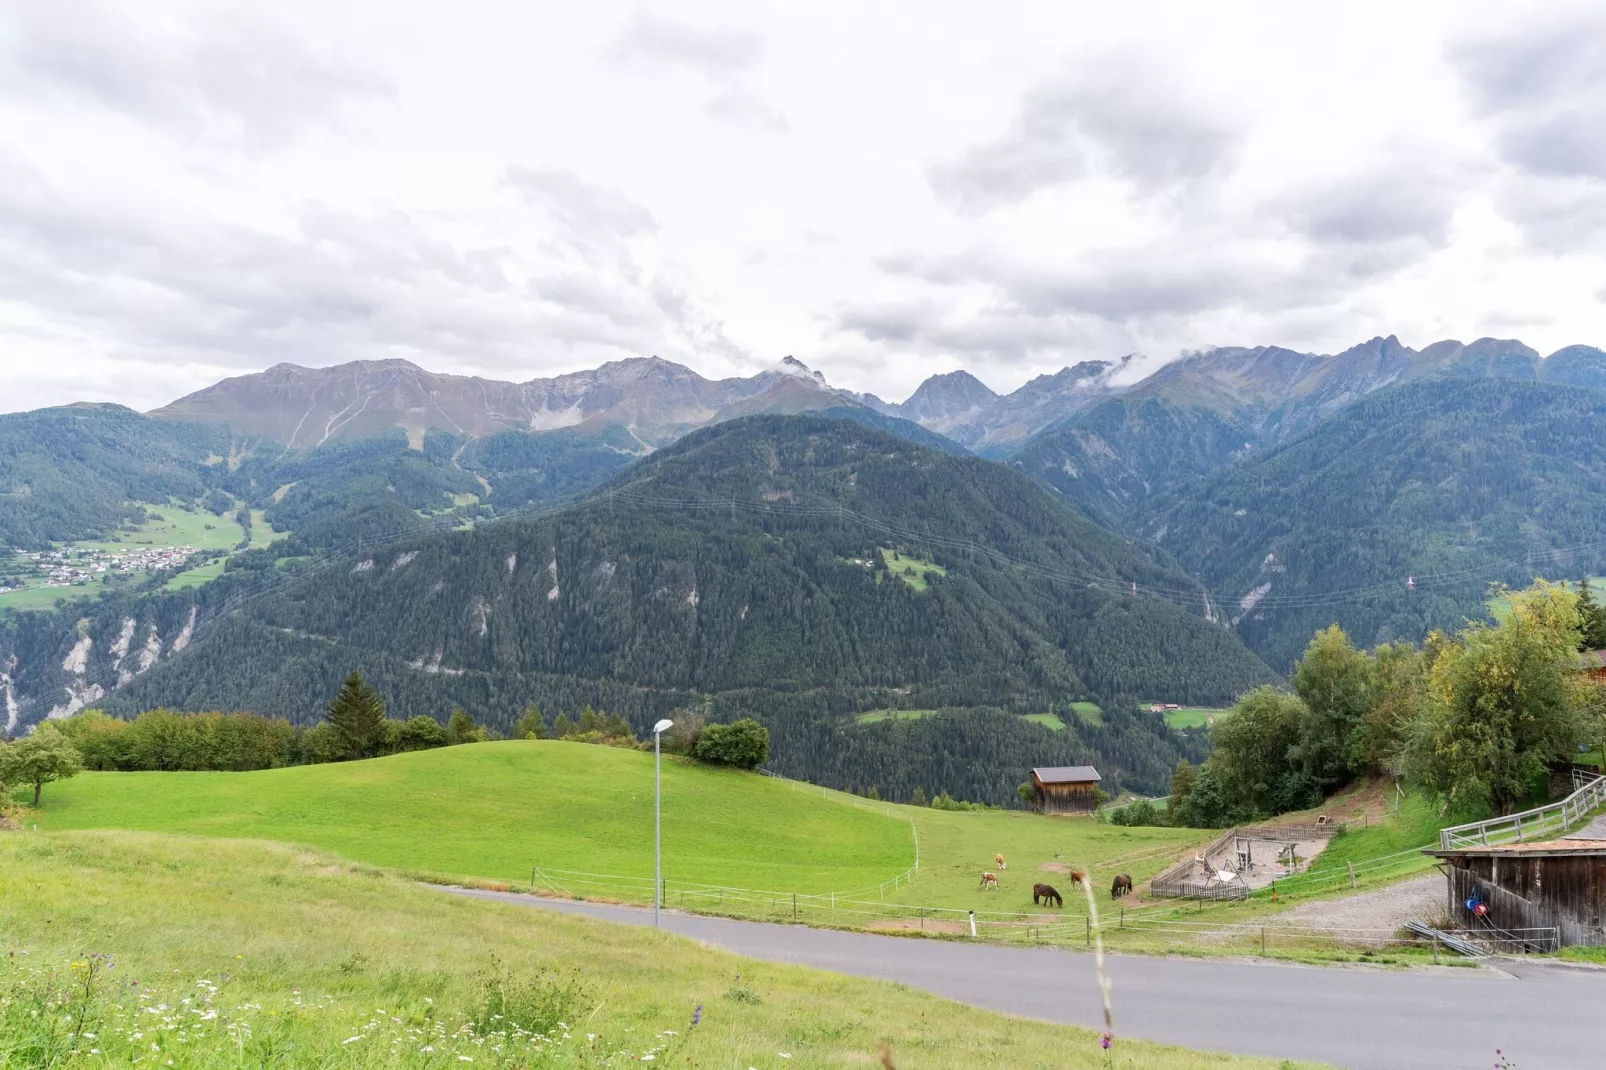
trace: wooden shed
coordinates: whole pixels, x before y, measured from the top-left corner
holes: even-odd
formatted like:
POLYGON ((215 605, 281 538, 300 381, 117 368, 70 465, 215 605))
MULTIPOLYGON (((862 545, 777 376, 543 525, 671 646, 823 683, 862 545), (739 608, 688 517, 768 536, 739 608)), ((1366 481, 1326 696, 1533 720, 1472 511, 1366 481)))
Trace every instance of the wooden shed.
POLYGON ((1031 770, 1035 809, 1046 814, 1091 814, 1096 808, 1094 789, 1102 778, 1095 768, 1090 766, 1035 768, 1031 770))
POLYGON ((1581 652, 1578 657, 1578 668, 1587 674, 1592 680, 1598 684, 1606 685, 1606 650, 1595 650, 1581 652))
POLYGON ((1475 905, 1484 905, 1486 923, 1508 931, 1556 928, 1560 945, 1606 945, 1606 840, 1569 838, 1549 841, 1433 850, 1426 852, 1444 860, 1450 915, 1458 927, 1477 928, 1475 905))

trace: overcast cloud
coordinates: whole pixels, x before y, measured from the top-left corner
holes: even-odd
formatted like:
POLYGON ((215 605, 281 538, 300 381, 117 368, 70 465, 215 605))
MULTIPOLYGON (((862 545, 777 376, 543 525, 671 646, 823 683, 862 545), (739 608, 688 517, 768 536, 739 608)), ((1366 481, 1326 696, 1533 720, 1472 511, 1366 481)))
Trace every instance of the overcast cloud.
POLYGON ((14 0, 0 9, 0 412, 88 398, 151 408, 218 379, 287 360, 312 365, 399 355, 430 368, 520 380, 655 352, 712 376, 750 373, 790 352, 843 386, 901 400, 927 375, 964 367, 1000 392, 1071 363, 1138 353, 1129 376, 1208 345, 1274 345, 1328 352, 1389 332, 1414 345, 1498 331, 1541 350, 1606 339, 1606 16, 1593 5, 1361 4, 1326 13, 1290 5, 923 5, 917 20, 896 5, 520 4, 465 0, 450 10, 409 0, 284 0, 273 5, 186 0, 123 4, 14 0))

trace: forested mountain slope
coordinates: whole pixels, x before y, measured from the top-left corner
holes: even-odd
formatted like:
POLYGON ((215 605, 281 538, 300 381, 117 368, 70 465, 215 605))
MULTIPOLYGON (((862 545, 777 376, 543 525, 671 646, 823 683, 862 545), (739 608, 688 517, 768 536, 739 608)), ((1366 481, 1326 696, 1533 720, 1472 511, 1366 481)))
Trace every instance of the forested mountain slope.
POLYGON ((1243 639, 1275 667, 1287 669, 1314 629, 1337 621, 1363 645, 1399 637, 1418 641, 1428 629, 1453 627, 1480 615, 1490 580, 1524 584, 1537 575, 1566 578, 1598 573, 1606 562, 1606 392, 1497 378, 1440 379, 1411 383, 1379 391, 1265 453, 1244 460, 1157 503, 1143 528, 1223 598, 1243 639))
MULTIPOLYGON (((246 708, 311 720, 350 668, 370 673, 397 713, 443 716, 456 703, 505 728, 528 701, 571 712, 587 701, 631 715, 640 727, 669 708, 703 708, 717 716, 752 711, 775 730, 778 768, 835 782, 868 782, 835 765, 846 751, 838 737, 857 711, 887 707, 1005 707, 1020 712, 1046 711, 1080 697, 1098 698, 1114 713, 1141 696, 1218 703, 1273 675, 1225 629, 1162 599, 1130 596, 1131 587, 1202 593, 1180 570, 1060 505, 1024 477, 986 461, 948 456, 857 424, 813 418, 756 417, 700 431, 644 460, 593 496, 554 515, 406 539, 269 583, 238 571, 202 592, 194 639, 107 698, 108 707, 246 708), (230 587, 253 597, 231 604, 230 587)), ((1114 718, 1104 745, 1086 728, 1088 749, 1157 789, 1180 751, 1158 721, 1114 718)), ((110 604, 78 628, 88 683, 131 612, 110 604)), ((1077 726, 1058 738, 1015 717, 1009 730, 1041 733, 1045 751, 1073 749, 1077 726)), ((67 650, 51 652, 29 695, 64 686, 50 663, 67 650)))
POLYGON ((206 468, 219 465, 230 453, 231 435, 223 428, 161 423, 116 405, 77 405, 0 415, 0 548, 43 549, 52 541, 104 536, 125 522, 143 519, 138 503, 164 503, 171 497, 194 499, 206 493, 206 468))
POLYGON ((1119 397, 1108 400, 1033 437, 1019 448, 1010 462, 1079 507, 1116 525, 1137 529, 1154 509, 1150 502, 1181 491, 1189 483, 1311 427, 1375 391, 1432 377, 1503 378, 1606 389, 1606 354, 1589 346, 1572 346, 1544 358, 1518 341, 1487 338, 1466 344, 1451 339, 1414 351, 1391 336, 1372 340, 1330 357, 1270 347, 1216 349, 1169 364, 1119 397))

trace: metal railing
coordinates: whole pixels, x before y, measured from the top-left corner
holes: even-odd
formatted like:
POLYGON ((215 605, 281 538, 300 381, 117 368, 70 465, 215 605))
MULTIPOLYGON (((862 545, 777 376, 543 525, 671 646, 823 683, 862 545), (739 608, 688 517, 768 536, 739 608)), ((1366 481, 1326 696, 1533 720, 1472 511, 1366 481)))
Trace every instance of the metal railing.
POLYGON ((1606 777, 1578 775, 1575 771, 1576 791, 1560 801, 1507 816, 1441 829, 1439 849, 1448 850, 1541 840, 1557 832, 1566 833, 1593 811, 1606 803, 1606 777))

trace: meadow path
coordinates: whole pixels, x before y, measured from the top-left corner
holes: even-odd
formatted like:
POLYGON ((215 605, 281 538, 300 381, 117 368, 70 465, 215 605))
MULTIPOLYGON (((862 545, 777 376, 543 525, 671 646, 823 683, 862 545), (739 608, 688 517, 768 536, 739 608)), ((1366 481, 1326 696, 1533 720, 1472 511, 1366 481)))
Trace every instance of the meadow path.
MULTIPOLYGON (((1199 1049, 1318 1061, 1359 1070, 1446 1070, 1495 1065, 1498 1047, 1522 1070, 1554 1070, 1601 1065, 1606 1032, 1598 1011, 1606 1000, 1606 969, 1501 960, 1496 968, 1444 968, 1401 971, 1378 968, 1322 968, 1240 960, 1167 958, 1126 955, 1109 957, 1116 1033, 1199 1049)), ((1102 1029, 1102 1017, 1091 953, 893 937, 663 912, 663 929, 744 955, 894 981, 973 1005, 1031 1018, 1102 1029)), ((453 893, 636 925, 651 925, 651 910, 452 888, 453 893)))

